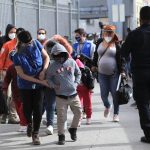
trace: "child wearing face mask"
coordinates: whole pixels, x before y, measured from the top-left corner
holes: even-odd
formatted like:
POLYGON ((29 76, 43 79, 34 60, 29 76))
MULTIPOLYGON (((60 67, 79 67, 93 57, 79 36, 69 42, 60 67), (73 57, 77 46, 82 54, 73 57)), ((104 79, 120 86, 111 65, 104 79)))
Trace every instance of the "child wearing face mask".
POLYGON ((105 25, 103 29, 103 38, 100 43, 94 55, 93 64, 92 70, 94 71, 95 67, 97 67, 98 73, 98 78, 100 86, 101 96, 101 98, 104 104, 105 108, 104 113, 104 117, 106 118, 110 115, 111 107, 112 106, 110 101, 108 98, 109 92, 111 93, 113 102, 114 110, 113 117, 113 121, 115 122, 119 122, 119 107, 118 102, 116 96, 116 89, 119 76, 119 74, 125 75, 125 70, 123 62, 121 59, 120 52, 120 48, 118 38, 115 32, 116 27, 112 25, 105 25))
POLYGON ((75 61, 71 58, 69 58, 69 55, 65 47, 60 44, 56 43, 53 47, 51 51, 51 54, 54 60, 50 65, 48 69, 46 74, 48 82, 48 85, 55 90, 56 94, 56 103, 57 117, 58 137, 58 144, 60 145, 64 145, 65 143, 65 123, 67 120, 67 110, 69 105, 74 115, 72 123, 69 129, 68 130, 70 134, 72 140, 75 141, 77 140, 77 134, 76 136, 77 129, 81 115, 81 106, 79 98, 76 90, 77 86, 80 82, 81 74, 80 70, 75 61))

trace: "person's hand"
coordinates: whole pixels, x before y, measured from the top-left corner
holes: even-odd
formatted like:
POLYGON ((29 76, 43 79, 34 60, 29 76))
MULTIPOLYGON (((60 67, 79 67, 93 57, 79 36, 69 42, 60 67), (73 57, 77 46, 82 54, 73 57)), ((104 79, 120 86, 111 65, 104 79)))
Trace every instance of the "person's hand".
POLYGON ((96 72, 98 70, 97 67, 93 66, 92 65, 91 70, 92 72, 96 72))
POLYGON ((39 75, 39 79, 42 80, 46 79, 45 78, 45 71, 41 71, 39 75))
POLYGON ((48 80, 40 80, 40 84, 41 84, 47 87, 50 87, 47 81, 48 80))
POLYGON ((54 88, 55 90, 59 90, 60 89, 60 85, 55 85, 54 88))
POLYGON ((123 71, 121 74, 122 79, 128 80, 127 79, 127 77, 125 73, 123 71))

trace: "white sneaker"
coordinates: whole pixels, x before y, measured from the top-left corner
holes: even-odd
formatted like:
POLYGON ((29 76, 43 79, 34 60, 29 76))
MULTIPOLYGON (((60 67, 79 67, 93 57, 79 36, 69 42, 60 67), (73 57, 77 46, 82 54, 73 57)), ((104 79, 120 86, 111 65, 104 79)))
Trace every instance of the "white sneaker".
POLYGON ((49 125, 46 130, 46 133, 49 135, 53 135, 53 126, 49 125))
POLYGON ((116 114, 114 114, 113 121, 115 122, 119 122, 119 116, 116 114))
POLYGON ((91 118, 87 118, 86 123, 86 125, 90 125, 91 123, 91 118))
POLYGON ((20 126, 19 130, 17 131, 20 132, 26 132, 27 130, 27 126, 20 126))
POLYGON ((110 108, 105 108, 104 113, 104 117, 107 118, 109 117, 111 111, 112 105, 110 105, 110 108))
POLYGON ((84 111, 82 114, 82 119, 86 119, 86 113, 84 111))

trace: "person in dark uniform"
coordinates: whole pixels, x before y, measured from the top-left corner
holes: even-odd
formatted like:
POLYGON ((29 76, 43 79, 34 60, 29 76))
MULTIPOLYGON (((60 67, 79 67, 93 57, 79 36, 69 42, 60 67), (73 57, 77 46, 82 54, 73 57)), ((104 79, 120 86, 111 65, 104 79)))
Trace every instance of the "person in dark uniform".
POLYGON ((139 112, 140 122, 141 127, 144 133, 144 137, 141 137, 141 142, 150 143, 150 8, 149 6, 145 6, 141 8, 140 13, 140 27, 130 32, 127 37, 122 47, 121 52, 122 55, 126 60, 131 53, 131 66, 133 85, 133 94, 135 101, 136 101, 139 112))

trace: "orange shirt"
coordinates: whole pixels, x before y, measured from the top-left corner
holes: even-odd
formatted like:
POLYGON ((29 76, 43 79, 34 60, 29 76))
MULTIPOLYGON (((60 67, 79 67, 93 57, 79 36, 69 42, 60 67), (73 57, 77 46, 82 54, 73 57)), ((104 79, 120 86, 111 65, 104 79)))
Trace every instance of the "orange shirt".
POLYGON ((0 70, 7 70, 9 66, 13 64, 13 63, 9 58, 9 53, 13 50, 15 49, 17 41, 15 40, 17 39, 13 39, 13 40, 6 42, 3 46, 0 52, 0 70))

